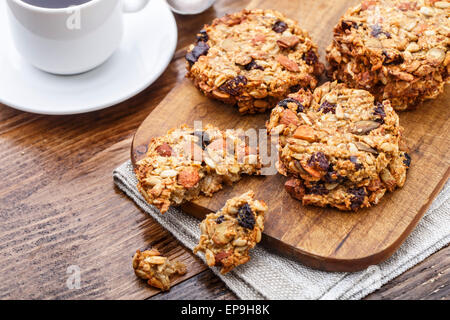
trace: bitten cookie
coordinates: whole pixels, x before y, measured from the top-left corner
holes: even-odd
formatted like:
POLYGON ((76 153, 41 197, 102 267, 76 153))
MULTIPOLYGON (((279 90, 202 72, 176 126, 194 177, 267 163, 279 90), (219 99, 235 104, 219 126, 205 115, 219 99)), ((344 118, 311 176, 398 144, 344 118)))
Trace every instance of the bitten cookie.
POLYGON ((287 18, 277 11, 256 9, 251 11, 247 10, 225 16, 214 20, 211 25, 205 25, 197 36, 197 42, 190 47, 186 56, 188 73, 187 77, 193 80, 194 84, 207 96, 220 100, 228 104, 237 104, 240 112, 247 113, 264 112, 294 88, 303 87, 315 88, 317 83, 316 77, 322 73, 324 67, 318 60, 317 46, 313 43, 307 33, 300 29, 297 22, 287 18))
POLYGON ((222 131, 208 124, 203 131, 197 131, 184 125, 179 128, 171 130, 164 136, 152 139, 145 158, 137 162, 135 171, 138 181, 138 189, 149 203, 155 206, 163 213, 167 211, 170 205, 179 205, 185 201, 193 200, 201 194, 210 196, 221 189, 224 183, 230 184, 239 180, 242 175, 259 175, 261 166, 257 150, 247 145, 240 130, 230 130, 222 131))
POLYGON ((264 215, 268 208, 266 204, 262 201, 254 200, 255 195, 252 190, 242 195, 228 200, 223 208, 216 213, 210 214, 204 219, 200 225, 201 233, 200 241, 194 250, 194 253, 201 251, 205 253, 206 262, 210 266, 221 266, 221 273, 225 274, 237 266, 246 263, 250 260, 249 252, 255 245, 261 241, 262 233, 264 229, 264 215))
POLYGON ((133 268, 137 277, 147 280, 148 284, 154 287, 161 289, 162 291, 166 291, 170 290, 170 278, 176 274, 181 275, 186 274, 186 266, 182 263, 177 261, 172 263, 168 258, 162 256, 157 249, 153 249, 142 252, 138 249, 133 258, 133 268))
POLYGON ((306 204, 321 206, 329 205, 344 210, 352 210, 378 203, 387 190, 392 191, 397 187, 403 186, 410 160, 408 155, 399 150, 402 129, 399 124, 399 118, 388 101, 376 102, 371 94, 365 90, 349 89, 343 84, 327 82, 312 93, 303 89, 283 100, 273 109, 267 128, 271 135, 279 135, 280 155, 278 169, 281 174, 295 177, 286 183, 286 190, 292 195, 306 204))
POLYGON ((368 90, 376 96, 377 100, 389 99, 396 110, 404 110, 412 107, 425 100, 434 98, 443 91, 444 84, 449 82, 450 56, 449 50, 450 40, 450 5, 449 1, 405 0, 368 0, 348 10, 334 29, 334 39, 332 43, 327 49, 327 59, 331 66, 330 73, 333 78, 344 82, 351 87, 364 89, 368 90))

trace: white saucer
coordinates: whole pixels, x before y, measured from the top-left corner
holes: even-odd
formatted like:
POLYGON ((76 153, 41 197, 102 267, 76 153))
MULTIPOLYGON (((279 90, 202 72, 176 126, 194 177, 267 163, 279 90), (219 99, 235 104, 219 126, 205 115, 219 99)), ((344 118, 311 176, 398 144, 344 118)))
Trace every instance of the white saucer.
POLYGON ((0 48, 0 102, 16 109, 35 113, 53 115, 62 115, 83 113, 101 109, 117 104, 141 92, 156 80, 163 72, 171 61, 177 45, 177 26, 172 13, 164 0, 151 0, 147 7, 140 12, 132 14, 125 14, 125 35, 121 46, 118 50, 106 63, 95 69, 83 74, 71 76, 58 76, 39 71, 24 61, 15 48, 11 39, 6 12, 6 1, 0 0, 0 38, 2 42, 0 48))

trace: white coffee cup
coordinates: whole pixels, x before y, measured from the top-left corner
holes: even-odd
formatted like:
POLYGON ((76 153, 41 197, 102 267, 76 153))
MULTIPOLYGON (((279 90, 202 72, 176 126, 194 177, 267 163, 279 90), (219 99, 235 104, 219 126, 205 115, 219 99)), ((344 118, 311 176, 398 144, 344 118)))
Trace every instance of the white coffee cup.
POLYGON ((10 25, 16 47, 22 56, 30 63, 41 70, 51 73, 65 75, 76 74, 88 71, 104 63, 114 52, 119 47, 123 34, 123 13, 136 12, 144 8, 150 0, 92 0, 83 4, 67 8, 53 9, 34 6, 19 0, 7 0, 10 25))

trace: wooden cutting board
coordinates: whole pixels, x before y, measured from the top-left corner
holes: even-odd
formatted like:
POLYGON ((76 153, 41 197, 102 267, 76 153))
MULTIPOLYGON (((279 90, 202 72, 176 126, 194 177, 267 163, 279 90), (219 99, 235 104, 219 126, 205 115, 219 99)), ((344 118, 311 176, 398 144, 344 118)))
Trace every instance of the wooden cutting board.
MULTIPOLYGON (((381 262, 391 256, 415 227, 448 178, 450 171, 449 149, 450 109, 449 101, 450 95, 447 89, 438 99, 424 103, 415 110, 399 114, 401 123, 405 128, 404 136, 412 158, 412 165, 404 187, 385 196, 379 205, 353 213, 343 212, 328 208, 303 207, 299 201, 291 198, 284 190, 285 177, 279 175, 260 177, 247 177, 231 187, 226 187, 212 198, 204 197, 183 206, 183 210, 201 219, 208 213, 220 209, 227 199, 253 189, 258 199, 263 199, 269 206, 262 245, 279 253, 290 256, 311 267, 331 271, 356 271, 381 262)), ((221 128, 263 128, 269 114, 241 116, 236 109, 205 97, 195 89, 191 82, 186 79, 171 91, 142 124, 136 132, 132 146, 131 157, 134 163, 145 155, 147 145, 153 137, 164 134, 170 129, 185 123, 193 127, 193 121, 200 120, 205 124, 210 123, 221 128)), ((324 1, 284 1, 253 1, 248 8, 273 8, 300 22, 301 26, 308 31, 321 50, 321 58, 324 63, 324 50, 331 40, 333 27, 347 8, 357 1, 324 1)))

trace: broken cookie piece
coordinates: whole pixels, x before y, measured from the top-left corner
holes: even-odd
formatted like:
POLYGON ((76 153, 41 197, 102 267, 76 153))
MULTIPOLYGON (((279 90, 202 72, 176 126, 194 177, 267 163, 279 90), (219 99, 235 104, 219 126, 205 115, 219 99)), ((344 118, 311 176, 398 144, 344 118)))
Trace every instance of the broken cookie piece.
POLYGON ((254 200, 255 195, 252 190, 242 195, 228 200, 223 208, 216 213, 210 214, 205 218, 200 225, 201 232, 200 243, 194 248, 194 253, 200 251, 205 253, 205 258, 208 266, 220 266, 223 275, 237 266, 246 263, 250 260, 249 252, 255 245, 261 241, 262 233, 264 229, 264 215, 268 208, 264 201, 254 200))
POLYGON ((186 201, 194 200, 201 194, 209 196, 223 188, 223 184, 231 184, 241 179, 241 175, 256 175, 260 174, 261 163, 258 154, 257 148, 251 148, 246 142, 242 131, 237 129, 222 131, 208 124, 203 130, 195 130, 184 125, 179 128, 171 130, 165 135, 154 139, 150 142, 146 156, 136 164, 135 172, 138 180, 138 189, 149 203, 155 206, 163 213, 167 211, 170 205, 179 205, 186 201))
POLYGON ((133 266, 136 276, 145 280, 147 280, 148 284, 154 287, 161 289, 163 291, 169 291, 171 286, 170 281, 170 277, 177 274, 182 275, 186 274, 186 266, 182 263, 177 261, 172 263, 168 258, 162 256, 156 248, 142 252, 138 249, 133 258, 133 266))

